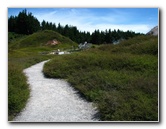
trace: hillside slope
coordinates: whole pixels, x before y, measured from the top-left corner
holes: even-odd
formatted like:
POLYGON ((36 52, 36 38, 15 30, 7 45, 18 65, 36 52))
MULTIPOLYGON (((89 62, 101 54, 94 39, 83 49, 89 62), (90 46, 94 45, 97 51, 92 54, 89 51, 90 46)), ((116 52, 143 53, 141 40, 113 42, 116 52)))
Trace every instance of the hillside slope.
MULTIPOLYGON (((64 45, 62 46, 67 47, 76 46, 77 44, 70 39, 54 31, 48 30, 43 30, 45 31, 40 31, 30 35, 26 36, 23 37, 18 39, 19 40, 10 41, 9 48, 21 48, 32 47, 36 47, 47 46, 49 42, 54 40, 58 42, 58 43, 59 44, 54 46, 55 47, 59 45, 64 45)), ((53 45, 51 46, 53 47, 53 45)))
POLYGON ((79 91, 87 100, 92 101, 97 104, 98 108, 100 112, 100 116, 101 120, 106 121, 158 121, 158 38, 155 36, 139 36, 123 41, 117 45, 103 45, 97 48, 96 48, 78 53, 74 53, 70 55, 66 55, 57 57, 51 60, 45 64, 44 71, 45 76, 55 78, 63 78, 68 79, 72 86, 79 90, 79 91))

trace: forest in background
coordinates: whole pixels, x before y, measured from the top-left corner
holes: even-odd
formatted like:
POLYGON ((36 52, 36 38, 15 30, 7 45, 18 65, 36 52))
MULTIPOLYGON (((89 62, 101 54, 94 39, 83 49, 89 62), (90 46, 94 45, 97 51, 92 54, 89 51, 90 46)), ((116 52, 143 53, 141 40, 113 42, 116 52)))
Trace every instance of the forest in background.
POLYGON ((115 43, 121 40, 128 39, 138 35, 142 35, 144 34, 134 32, 129 30, 125 32, 121 30, 111 30, 111 28, 106 29, 105 31, 101 31, 98 29, 93 32, 92 33, 83 31, 83 32, 78 30, 76 26, 68 25, 62 26, 59 22, 58 24, 46 21, 47 20, 43 20, 40 24, 39 20, 35 17, 33 15, 31 12, 27 12, 27 10, 25 9, 16 16, 10 16, 8 19, 8 32, 14 32, 20 34, 24 34, 28 35, 41 30, 52 30, 57 32, 69 38, 75 42, 80 43, 82 43, 86 41, 95 44, 110 44, 115 43))

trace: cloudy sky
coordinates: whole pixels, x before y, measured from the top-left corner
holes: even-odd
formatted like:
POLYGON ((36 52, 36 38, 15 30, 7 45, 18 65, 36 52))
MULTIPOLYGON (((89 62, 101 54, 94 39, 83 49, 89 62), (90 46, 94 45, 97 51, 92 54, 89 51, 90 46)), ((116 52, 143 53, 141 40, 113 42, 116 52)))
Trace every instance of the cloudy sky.
MULTIPOLYGON (((102 30, 104 31, 107 29, 111 29, 111 30, 115 29, 119 29, 125 31, 129 30, 131 31, 143 33, 147 33, 150 29, 157 25, 158 25, 158 8, 27 8, 27 12, 31 12, 41 23, 43 20, 48 21, 54 23, 57 25, 59 23, 64 26, 67 24, 69 25, 76 26, 81 31, 87 31, 92 32, 96 29, 102 30)), ((26 8, 9 8, 8 9, 8 17, 12 16, 10 15, 17 16, 19 12, 26 8)))

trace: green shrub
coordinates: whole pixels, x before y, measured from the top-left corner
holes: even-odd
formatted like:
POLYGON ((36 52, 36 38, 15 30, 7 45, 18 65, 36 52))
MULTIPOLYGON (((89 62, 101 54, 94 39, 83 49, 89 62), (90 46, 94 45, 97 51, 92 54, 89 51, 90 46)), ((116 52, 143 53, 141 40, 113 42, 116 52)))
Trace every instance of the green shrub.
POLYGON ((9 120, 10 120, 25 107, 25 105, 29 96, 29 88, 26 82, 26 78, 24 74, 22 72, 21 66, 13 64, 9 62, 8 69, 8 110, 9 120))
POLYGON ((100 47, 99 50, 105 51, 109 51, 108 50, 112 53, 112 52, 115 53, 124 53, 139 54, 139 55, 141 54, 158 55, 158 37, 152 36, 139 36, 132 38, 128 40, 121 41, 121 43, 117 45, 107 45, 107 47, 103 46, 100 47))
POLYGON ((9 51, 8 68, 8 120, 10 120, 10 121, 24 108, 27 101, 29 97, 29 92, 30 92, 25 75, 23 73, 23 69, 24 69, 31 66, 31 65, 35 64, 44 60, 47 60, 53 57, 50 55, 39 55, 38 52, 41 49, 36 49, 32 50, 31 48, 28 49, 23 49, 25 50, 18 49, 20 50, 11 50, 9 51))
POLYGON ((68 55, 58 56, 46 63, 43 69, 45 76, 55 78, 64 78, 68 80, 70 84, 74 87, 88 100, 96 103, 100 113, 100 119, 104 121, 158 121, 158 57, 156 56, 158 51, 157 37, 143 36, 135 37, 135 38, 124 41, 118 45, 105 45, 85 51, 68 55))

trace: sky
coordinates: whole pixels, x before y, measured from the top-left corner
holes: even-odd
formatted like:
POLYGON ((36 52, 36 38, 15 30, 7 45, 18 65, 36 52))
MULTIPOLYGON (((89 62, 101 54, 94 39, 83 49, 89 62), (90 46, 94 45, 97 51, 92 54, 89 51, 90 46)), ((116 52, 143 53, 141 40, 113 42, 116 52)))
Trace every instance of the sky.
MULTIPOLYGON (((83 31, 88 31, 91 33, 98 29, 101 31, 104 31, 110 29, 112 30, 117 29, 124 31, 128 31, 126 30, 132 31, 137 33, 137 32, 146 34, 151 29, 159 24, 158 17, 158 8, 26 8, 27 12, 31 12, 35 18, 36 17, 41 23, 43 20, 54 23, 57 25, 59 23, 64 26, 67 24, 69 25, 76 26, 78 30, 83 31)), ((10 15, 17 16, 24 8, 8 8, 8 17, 12 16, 10 15)))

